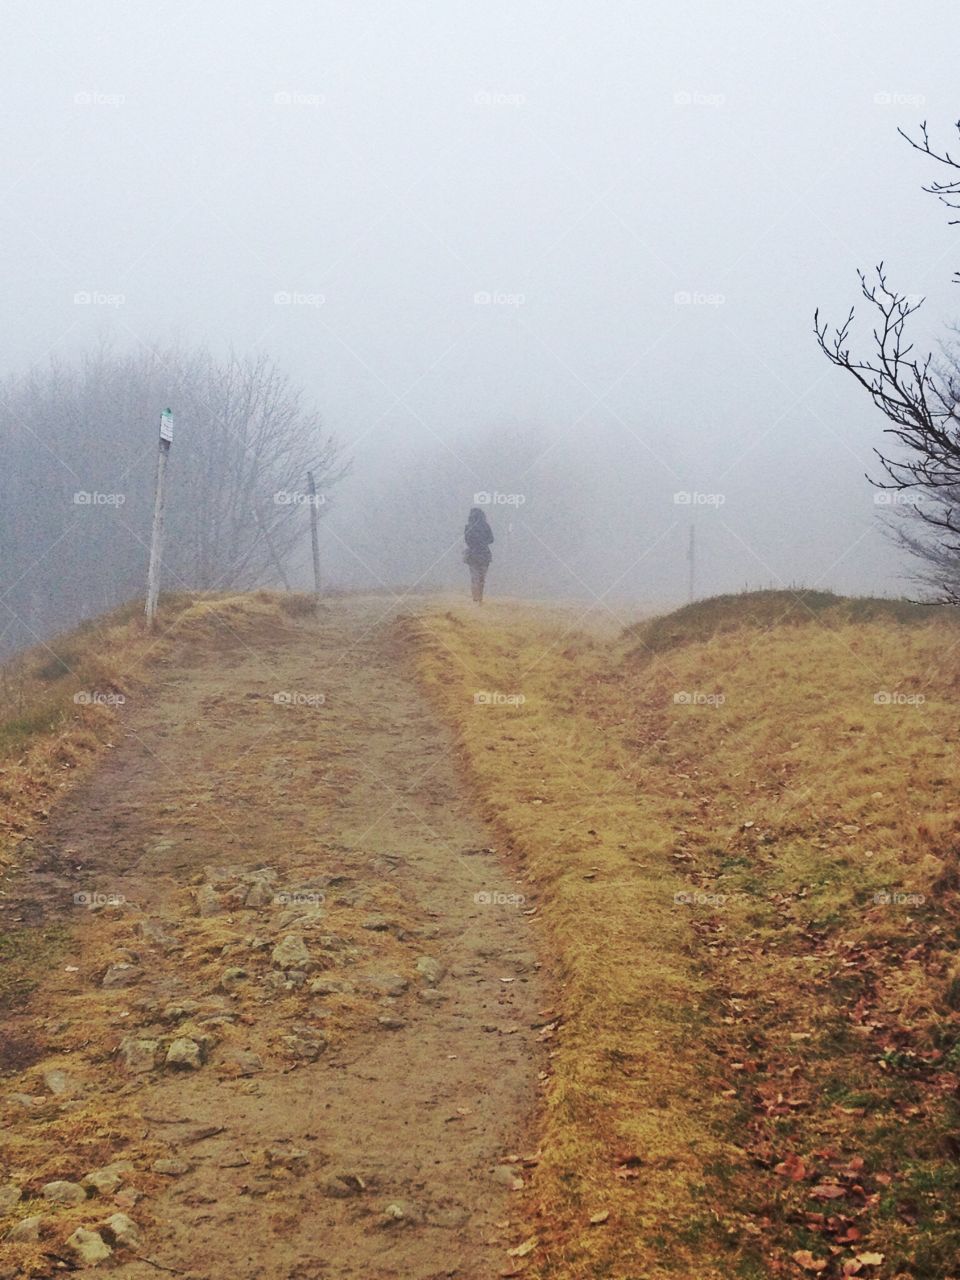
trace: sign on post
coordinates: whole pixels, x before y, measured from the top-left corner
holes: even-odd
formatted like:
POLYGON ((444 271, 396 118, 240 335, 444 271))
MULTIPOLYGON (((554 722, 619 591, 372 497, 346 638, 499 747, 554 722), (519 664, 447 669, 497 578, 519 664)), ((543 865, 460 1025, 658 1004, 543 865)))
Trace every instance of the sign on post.
POLYGON ((168 408, 162 412, 160 420, 159 446, 154 513, 151 537, 145 613, 148 627, 153 628, 158 603, 163 542, 165 505, 165 481, 166 465, 173 437, 173 412, 168 408))

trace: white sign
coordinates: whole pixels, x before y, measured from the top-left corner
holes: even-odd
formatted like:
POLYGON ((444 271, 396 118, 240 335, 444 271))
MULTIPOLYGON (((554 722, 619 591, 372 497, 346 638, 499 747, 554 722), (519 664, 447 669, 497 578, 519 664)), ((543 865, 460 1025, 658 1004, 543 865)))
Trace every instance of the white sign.
POLYGON ((166 410, 161 414, 160 427, 160 440, 168 443, 172 442, 173 436, 173 417, 170 410, 166 410))

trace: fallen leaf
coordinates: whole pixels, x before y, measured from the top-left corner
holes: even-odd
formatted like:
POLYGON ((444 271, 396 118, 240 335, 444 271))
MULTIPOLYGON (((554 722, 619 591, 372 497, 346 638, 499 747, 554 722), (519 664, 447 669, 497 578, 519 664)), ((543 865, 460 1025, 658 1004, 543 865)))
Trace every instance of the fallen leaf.
POLYGON ((609 1218, 609 1210, 603 1210, 591 1215, 589 1221, 591 1225, 601 1225, 607 1222, 609 1218))
POLYGON ((855 1260, 865 1266, 881 1266, 884 1260, 884 1254, 875 1252, 870 1252, 857 1255, 855 1260))
POLYGON ((536 1236, 532 1236, 514 1248, 507 1251, 508 1256, 518 1258, 527 1256, 537 1247, 538 1241, 536 1236))
POLYGON ((791 1255, 792 1259, 805 1270, 818 1273, 826 1269, 828 1263, 826 1259, 815 1258, 809 1250, 798 1250, 791 1255))
POLYGON ((814 1198, 826 1200, 842 1198, 846 1193, 845 1188, 833 1183, 822 1183, 812 1187, 810 1193, 814 1198))

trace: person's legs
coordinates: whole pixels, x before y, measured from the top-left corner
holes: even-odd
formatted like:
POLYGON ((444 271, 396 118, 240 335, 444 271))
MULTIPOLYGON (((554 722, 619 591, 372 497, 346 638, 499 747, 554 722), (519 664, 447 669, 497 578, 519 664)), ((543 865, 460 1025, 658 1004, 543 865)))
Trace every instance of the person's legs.
POLYGON ((471 594, 474 602, 479 602, 482 595, 482 567, 470 562, 469 567, 471 582, 471 594))
POLYGON ((480 565, 477 571, 477 586, 475 598, 478 604, 483 604, 483 598, 487 565, 480 565))

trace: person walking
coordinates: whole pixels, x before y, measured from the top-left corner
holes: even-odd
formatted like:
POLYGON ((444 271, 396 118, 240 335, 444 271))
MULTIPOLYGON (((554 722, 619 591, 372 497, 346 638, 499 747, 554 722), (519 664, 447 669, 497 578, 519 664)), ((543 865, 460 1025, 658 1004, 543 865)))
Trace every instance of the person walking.
POLYGON ((482 510, 475 506, 470 510, 464 533, 466 546, 463 558, 470 571, 472 599, 475 603, 482 604, 486 574, 492 559, 490 547, 494 540, 494 534, 482 510))

